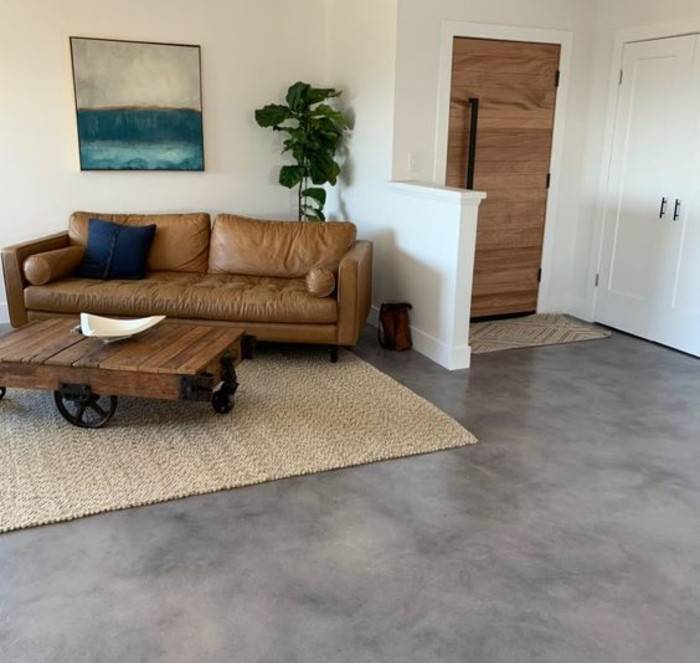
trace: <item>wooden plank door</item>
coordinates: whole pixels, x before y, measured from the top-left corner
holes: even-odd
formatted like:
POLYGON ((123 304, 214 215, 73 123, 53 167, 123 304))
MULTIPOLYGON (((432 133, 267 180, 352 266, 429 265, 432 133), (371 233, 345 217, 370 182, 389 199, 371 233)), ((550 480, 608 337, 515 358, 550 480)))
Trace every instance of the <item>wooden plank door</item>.
POLYGON ((471 313, 473 318, 534 312, 537 306, 550 162, 560 51, 560 45, 456 37, 454 41, 446 184, 457 187, 466 187, 474 103, 469 100, 478 99, 478 123, 475 136, 473 171, 473 188, 487 192, 488 198, 481 204, 478 224, 471 313))

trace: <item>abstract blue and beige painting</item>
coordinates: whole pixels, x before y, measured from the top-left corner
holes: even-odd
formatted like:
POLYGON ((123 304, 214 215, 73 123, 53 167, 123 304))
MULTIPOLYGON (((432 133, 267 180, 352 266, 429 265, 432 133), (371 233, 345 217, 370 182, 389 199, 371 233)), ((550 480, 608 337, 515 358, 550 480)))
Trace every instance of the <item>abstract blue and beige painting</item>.
POLYGON ((198 46, 160 44, 71 37, 81 170, 204 170, 200 71, 200 50, 198 46))

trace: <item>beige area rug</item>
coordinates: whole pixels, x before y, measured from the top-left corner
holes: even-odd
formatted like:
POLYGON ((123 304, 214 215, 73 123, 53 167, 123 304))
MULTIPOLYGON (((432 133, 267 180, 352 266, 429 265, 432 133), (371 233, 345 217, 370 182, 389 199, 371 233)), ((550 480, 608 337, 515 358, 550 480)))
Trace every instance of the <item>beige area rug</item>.
POLYGON ((470 327, 470 345, 473 354, 488 353, 501 350, 560 344, 608 338, 611 334, 608 330, 576 320, 562 314, 538 314, 524 317, 493 321, 472 323, 470 327))
POLYGON ((239 388, 234 409, 229 415, 216 414, 208 403, 170 402, 123 398, 111 423, 101 430, 84 430, 71 426, 58 415, 49 392, 10 390, 0 405, 0 532, 73 519, 87 515, 249 485, 276 479, 435 451, 475 443, 477 439, 453 419, 422 398, 352 354, 344 352, 338 364, 330 364, 325 352, 263 354, 239 366, 239 388))

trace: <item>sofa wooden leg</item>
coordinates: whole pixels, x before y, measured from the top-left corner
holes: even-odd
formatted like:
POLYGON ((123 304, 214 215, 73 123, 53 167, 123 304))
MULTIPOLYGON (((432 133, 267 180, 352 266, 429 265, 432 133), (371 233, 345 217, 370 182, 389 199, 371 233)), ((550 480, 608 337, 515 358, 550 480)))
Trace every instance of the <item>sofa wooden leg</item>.
POLYGON ((338 360, 339 353, 339 349, 337 345, 333 345, 329 347, 330 353, 330 359, 331 363, 336 363, 338 360))

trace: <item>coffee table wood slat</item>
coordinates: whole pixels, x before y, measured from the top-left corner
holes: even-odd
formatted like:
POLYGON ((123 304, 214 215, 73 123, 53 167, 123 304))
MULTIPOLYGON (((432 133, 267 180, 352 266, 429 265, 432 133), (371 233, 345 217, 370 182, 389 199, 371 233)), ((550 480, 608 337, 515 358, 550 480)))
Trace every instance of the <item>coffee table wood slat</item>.
POLYGON ((208 335, 204 336, 160 367, 157 372, 167 372, 171 371, 183 374, 191 374, 203 371, 211 361, 211 354, 218 355, 224 352, 231 343, 229 329, 213 328, 208 335))
POLYGON ((25 363, 42 363, 41 359, 37 360, 36 357, 51 356, 62 349, 68 344, 75 343, 80 337, 75 334, 71 334, 70 330, 64 330, 59 327, 37 335, 31 339, 27 339, 25 342, 13 345, 12 347, 2 351, 2 355, 5 361, 19 361, 25 363))
POLYGON ((149 357, 141 364, 140 370, 157 372, 158 368, 163 366, 170 360, 181 352, 186 347, 197 340, 202 335, 202 331, 200 327, 196 327, 187 330, 183 329, 179 332, 179 337, 171 342, 149 357))
POLYGON ((34 350, 42 345, 45 339, 49 339, 69 329, 71 325, 68 321, 53 319, 49 321, 32 323, 0 339, 0 361, 21 361, 24 356, 35 354, 34 350))
POLYGON ((31 363, 44 363, 59 352, 66 350, 66 349, 83 342, 85 339, 80 335, 71 330, 68 330, 46 345, 38 352, 31 357, 31 363))
POLYGON ((125 343, 116 342, 109 345, 117 346, 117 351, 110 353, 104 351, 96 354, 90 358, 91 367, 100 368, 107 370, 117 370, 132 371, 141 370, 141 366, 146 359, 156 353, 163 347, 167 347, 182 334, 181 328, 176 325, 163 324, 125 343))

